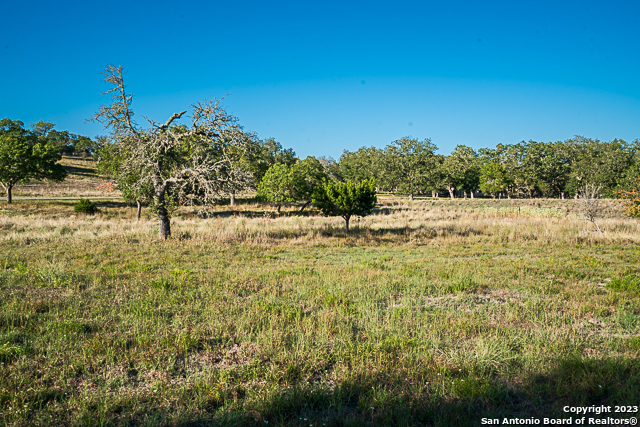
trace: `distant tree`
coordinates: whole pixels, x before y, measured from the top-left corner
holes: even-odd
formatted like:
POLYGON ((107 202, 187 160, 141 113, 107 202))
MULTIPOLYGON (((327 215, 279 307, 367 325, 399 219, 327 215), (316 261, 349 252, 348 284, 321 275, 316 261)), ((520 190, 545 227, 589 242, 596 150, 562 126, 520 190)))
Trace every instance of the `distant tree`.
POLYGON ((567 191, 575 194, 587 184, 593 184, 600 187, 603 194, 610 195, 619 185, 623 185, 627 178, 626 173, 633 164, 635 145, 629 144, 622 140, 615 139, 609 142, 590 139, 578 136, 570 140, 564 142, 568 149, 573 152, 569 154, 573 157, 570 169, 570 177, 566 186, 567 191))
POLYGON ((322 186, 329 178, 324 168, 319 160, 313 157, 309 156, 304 160, 297 163, 292 167, 293 173, 296 179, 296 198, 305 202, 301 209, 301 213, 311 202, 313 193, 315 189, 322 186))
POLYGON ((46 137, 51 130, 54 124, 41 122, 33 131, 26 130, 22 121, 15 121, 5 118, 0 121, 0 184, 5 188, 8 203, 12 203, 12 189, 16 184, 34 180, 48 179, 54 181, 63 181, 68 172, 57 162, 61 159, 59 148, 46 137))
POLYGON ((94 141, 88 137, 79 135, 75 135, 74 154, 78 154, 84 159, 93 158, 96 156, 97 150, 99 146, 99 141, 94 141))
POLYGON ((97 150, 99 143, 86 136, 73 134, 67 131, 58 131, 53 128, 53 124, 44 121, 40 121, 30 126, 34 134, 41 137, 45 137, 54 145, 58 147, 61 155, 81 155, 84 159, 94 155, 97 150))
POLYGON ((278 214, 283 205, 294 203, 301 200, 305 202, 301 209, 301 213, 311 201, 313 192, 316 188, 321 186, 328 178, 320 162, 313 157, 309 156, 304 160, 291 166, 284 164, 277 164, 272 166, 265 175, 258 188, 258 198, 264 201, 273 202, 277 205, 278 214))
POLYGON ((127 158, 132 154, 125 151, 126 147, 120 147, 100 137, 95 139, 102 142, 96 153, 99 159, 97 166, 97 171, 99 174, 113 178, 116 184, 116 188, 120 191, 124 200, 137 205, 137 212, 136 216, 138 220, 141 218, 142 206, 149 206, 153 204, 154 196, 153 186, 149 183, 142 185, 138 185, 140 179, 140 175, 137 171, 126 169, 122 167, 127 158))
POLYGON ((414 194, 422 193, 429 187, 437 173, 437 158, 435 154, 437 148, 428 138, 420 141, 416 138, 405 137, 393 142, 385 148, 383 160, 384 170, 381 177, 385 187, 408 195, 411 201, 414 194))
POLYGON ((449 192, 453 200, 456 188, 465 191, 466 198, 466 191, 469 190, 473 199, 473 192, 478 188, 480 175, 479 166, 476 153, 472 148, 462 145, 458 145, 450 155, 446 157, 441 167, 441 175, 440 179, 442 184, 449 192))
POLYGON ((262 201, 276 203, 278 215, 283 205, 293 203, 297 200, 296 195, 296 189, 297 183, 292 170, 292 167, 286 164, 275 164, 269 168, 259 184, 257 195, 258 199, 262 201))
POLYGON ((281 143, 272 138, 267 138, 262 141, 258 140, 258 148, 250 159, 250 169, 255 179, 255 183, 260 183, 265 175, 269 168, 276 164, 284 164, 291 166, 297 162, 298 160, 295 153, 292 148, 284 149, 281 143))
POLYGON ((317 158, 317 159, 323 167, 325 172, 329 178, 333 181, 342 181, 344 180, 343 176, 341 172, 339 163, 335 161, 332 157, 323 156, 317 158))
POLYGON ((480 183, 479 187, 482 192, 492 195, 494 198, 499 194, 506 190, 511 182, 504 167, 497 163, 492 162, 483 164, 480 168, 480 183))
POLYGON ((340 216, 345 219, 347 233, 349 229, 350 218, 355 215, 360 216, 365 216, 371 213, 377 201, 375 186, 375 181, 371 179, 355 183, 349 182, 341 183, 327 182, 324 186, 315 188, 312 199, 315 206, 320 209, 325 216, 340 216))
POLYGON ((228 166, 220 169, 219 173, 222 178, 227 177, 223 184, 223 191, 229 195, 229 202, 230 206, 235 206, 237 193, 250 189, 255 191, 261 178, 261 168, 264 163, 262 159, 264 154, 262 143, 255 133, 251 133, 243 132, 244 143, 229 147, 227 154, 232 161, 228 166), (239 171, 244 171, 243 179, 233 179, 233 175, 239 171))
POLYGON ((382 185, 381 175, 383 174, 383 165, 384 155, 383 151, 374 147, 363 147, 352 153, 345 149, 339 160, 339 171, 337 174, 341 179, 338 181, 346 181, 357 182, 369 179, 375 179, 378 185, 382 185))
POLYGON ((113 86, 106 94, 113 93, 111 105, 102 105, 92 119, 105 124, 111 131, 116 153, 123 158, 118 173, 122 176, 135 178, 130 188, 137 194, 147 187, 153 188, 153 206, 158 215, 160 239, 165 239, 171 235, 168 196, 176 197, 185 196, 197 197, 205 205, 224 194, 229 182, 247 182, 248 172, 235 166, 246 142, 245 136, 235 117, 228 114, 216 99, 192 104, 191 126, 177 125, 173 122, 179 120, 187 111, 172 114, 164 124, 148 119, 149 129, 143 129, 134 122, 131 107, 132 95, 126 93, 121 66, 110 65, 104 70, 105 81, 113 86))
MULTIPOLYGON (((535 191, 543 195, 554 196, 558 196, 564 199, 566 186, 570 177, 571 156, 563 142, 536 142, 530 140, 526 145, 526 156, 523 163, 523 173, 535 191)), ((527 195, 532 196, 532 192, 527 195)))

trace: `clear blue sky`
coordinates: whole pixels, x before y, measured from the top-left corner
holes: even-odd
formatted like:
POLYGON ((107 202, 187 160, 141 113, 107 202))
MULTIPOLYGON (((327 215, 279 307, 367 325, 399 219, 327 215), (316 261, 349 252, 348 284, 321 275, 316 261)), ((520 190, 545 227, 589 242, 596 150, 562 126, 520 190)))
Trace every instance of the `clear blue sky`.
POLYGON ((347 1, 129 1, 25 1, 3 2, 0 32, 0 115, 29 124, 41 120, 55 123, 57 129, 90 136, 106 133, 99 124, 83 122, 110 99, 100 93, 109 87, 100 80, 105 64, 122 64, 127 71, 125 81, 134 98, 133 108, 140 123, 145 115, 160 121, 195 102, 229 93, 224 103, 248 130, 262 137, 274 137, 302 157, 327 155, 338 159, 344 149, 355 150, 365 145, 381 147, 406 135, 430 139, 447 154, 459 143, 477 148, 532 139, 539 141, 563 140, 578 135, 604 140, 640 138, 640 1, 425 1, 405 2, 347 1))

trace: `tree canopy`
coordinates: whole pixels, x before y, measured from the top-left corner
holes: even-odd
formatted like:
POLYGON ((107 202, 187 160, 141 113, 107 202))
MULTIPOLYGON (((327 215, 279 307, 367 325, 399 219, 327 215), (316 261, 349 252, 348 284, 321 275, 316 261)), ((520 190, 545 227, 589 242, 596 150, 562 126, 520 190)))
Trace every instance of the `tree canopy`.
POLYGON ((40 122, 32 127, 32 130, 25 129, 22 121, 15 121, 5 118, 0 121, 0 182, 6 191, 7 203, 12 203, 12 189, 16 184, 26 182, 30 180, 39 180, 46 179, 54 181, 62 181, 67 175, 66 171, 58 162, 61 158, 59 148, 48 136, 54 125, 50 123, 40 122))

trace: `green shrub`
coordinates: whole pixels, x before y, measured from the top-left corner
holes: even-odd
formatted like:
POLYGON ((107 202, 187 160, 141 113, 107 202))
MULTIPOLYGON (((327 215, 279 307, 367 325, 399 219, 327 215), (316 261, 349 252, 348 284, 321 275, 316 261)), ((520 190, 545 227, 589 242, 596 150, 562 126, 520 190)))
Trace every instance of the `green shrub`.
POLYGON ((322 211, 325 216, 340 216, 344 218, 346 222, 346 230, 349 231, 349 223, 351 216, 355 215, 363 217, 371 213, 377 200, 375 185, 375 180, 371 179, 355 183, 349 182, 336 184, 330 181, 326 183, 323 187, 316 187, 313 192, 312 196, 312 200, 315 206, 322 211))
POLYGON ((88 199, 80 199, 80 200, 74 207, 74 209, 75 213, 79 214, 83 213, 84 214, 91 214, 89 215, 95 214, 98 210, 94 203, 92 202, 88 199))

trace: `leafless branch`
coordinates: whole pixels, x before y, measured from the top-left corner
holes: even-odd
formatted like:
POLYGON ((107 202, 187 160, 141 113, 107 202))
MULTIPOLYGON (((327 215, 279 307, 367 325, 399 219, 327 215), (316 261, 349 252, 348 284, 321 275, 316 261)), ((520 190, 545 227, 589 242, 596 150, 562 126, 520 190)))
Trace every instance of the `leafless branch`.
POLYGON ((594 184, 584 184, 577 193, 577 198, 578 210, 584 217, 588 221, 594 224, 597 232, 602 232, 597 223, 597 219, 602 216, 604 209, 600 197, 601 186, 594 184))

